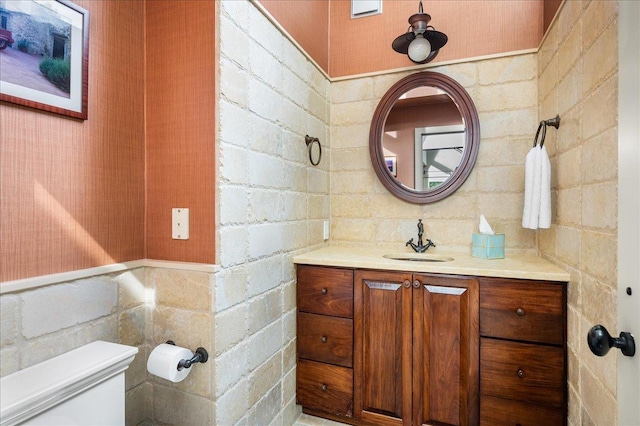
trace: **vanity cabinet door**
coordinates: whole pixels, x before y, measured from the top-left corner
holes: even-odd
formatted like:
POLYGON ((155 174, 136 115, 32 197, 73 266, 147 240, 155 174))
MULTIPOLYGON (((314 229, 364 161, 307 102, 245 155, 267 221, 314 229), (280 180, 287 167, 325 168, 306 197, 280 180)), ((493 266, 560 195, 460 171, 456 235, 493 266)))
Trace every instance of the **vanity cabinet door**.
POLYGON ((407 273, 368 271, 356 271, 354 295, 354 329, 355 339, 354 362, 354 415, 362 420, 378 425, 407 425, 411 418, 412 370, 412 275, 407 273))
POLYGON ((438 424, 443 425, 474 425, 478 423, 479 409, 479 364, 478 281, 474 279, 415 275, 413 279, 413 409, 414 425, 438 424))
POLYGON ((354 306, 355 337, 354 380, 354 415, 367 422, 379 425, 473 425, 478 423, 479 409, 478 395, 479 375, 478 281, 470 278, 423 275, 397 272, 357 271, 355 277, 354 306))

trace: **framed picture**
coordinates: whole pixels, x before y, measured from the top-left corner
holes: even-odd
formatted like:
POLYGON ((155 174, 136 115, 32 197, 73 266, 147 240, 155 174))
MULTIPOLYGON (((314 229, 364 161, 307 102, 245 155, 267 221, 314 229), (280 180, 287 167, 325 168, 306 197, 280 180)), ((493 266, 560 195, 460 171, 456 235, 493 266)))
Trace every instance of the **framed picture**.
POLYGON ((395 156, 385 156, 385 162, 387 167, 389 171, 393 177, 397 177, 397 173, 396 168, 397 157, 395 156))
POLYGON ((0 100, 24 106, 85 120, 87 119, 89 37, 89 12, 65 0, 2 0, 0 4, 0 92, 0 100))

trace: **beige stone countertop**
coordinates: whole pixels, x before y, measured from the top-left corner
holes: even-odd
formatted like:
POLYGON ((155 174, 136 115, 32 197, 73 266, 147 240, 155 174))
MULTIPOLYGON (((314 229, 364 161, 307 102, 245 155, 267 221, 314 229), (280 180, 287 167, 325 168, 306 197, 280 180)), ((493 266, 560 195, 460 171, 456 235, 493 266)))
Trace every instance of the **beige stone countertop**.
POLYGON ((535 255, 515 253, 511 254, 507 251, 504 259, 481 259, 472 257, 470 253, 438 251, 432 251, 422 255, 405 250, 394 250, 374 248, 332 246, 296 256, 292 261, 296 264, 300 264, 343 267, 361 269, 371 269, 426 273, 436 273, 462 275, 541 280, 569 282, 570 278, 569 273, 549 262, 535 255), (454 258, 448 261, 428 261, 400 260, 385 258, 384 255, 403 256, 422 256, 433 259, 454 258))

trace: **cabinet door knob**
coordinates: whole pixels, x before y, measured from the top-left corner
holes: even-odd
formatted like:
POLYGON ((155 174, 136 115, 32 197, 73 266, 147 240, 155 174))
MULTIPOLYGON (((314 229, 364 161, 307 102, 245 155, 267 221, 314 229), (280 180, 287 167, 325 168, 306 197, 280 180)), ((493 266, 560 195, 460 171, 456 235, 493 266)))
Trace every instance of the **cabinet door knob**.
POLYGON ((326 343, 327 342, 327 338, 326 336, 322 336, 321 339, 322 343, 326 343))
POLYGON ((323 392, 326 392, 327 390, 327 386, 326 384, 322 384, 322 387, 321 388, 323 392))
POLYGON ((413 287, 417 289, 420 288, 421 284, 418 280, 415 280, 413 283, 413 287))
POLYGON ((322 288, 321 293, 324 295, 326 295, 328 291, 327 288, 322 288))
POLYGON ((405 280, 403 283, 403 286, 406 288, 410 288, 411 286, 411 282, 409 280, 405 280))
POLYGON ((525 313, 524 309, 523 309, 519 307, 518 309, 517 307, 516 314, 519 316, 524 316, 525 314, 525 313))
POLYGON ((517 374, 519 378, 523 378, 525 375, 525 373, 523 369, 518 369, 517 372, 517 374))

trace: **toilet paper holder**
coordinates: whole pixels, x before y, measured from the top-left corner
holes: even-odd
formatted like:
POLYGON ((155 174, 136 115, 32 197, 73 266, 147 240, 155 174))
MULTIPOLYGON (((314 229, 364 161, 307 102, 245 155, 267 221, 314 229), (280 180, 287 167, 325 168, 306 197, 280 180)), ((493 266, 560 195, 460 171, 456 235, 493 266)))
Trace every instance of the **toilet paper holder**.
MULTIPOLYGON (((195 351, 194 356, 190 359, 183 359, 179 362, 177 366, 177 370, 180 371, 185 368, 190 368, 192 364, 197 363, 206 363, 208 359, 208 352, 202 347, 198 347, 195 351)), ((165 343, 175 346, 175 341, 169 340, 165 343)))

